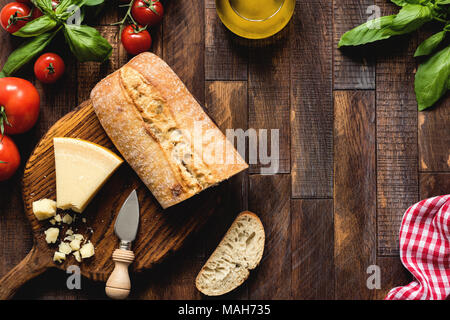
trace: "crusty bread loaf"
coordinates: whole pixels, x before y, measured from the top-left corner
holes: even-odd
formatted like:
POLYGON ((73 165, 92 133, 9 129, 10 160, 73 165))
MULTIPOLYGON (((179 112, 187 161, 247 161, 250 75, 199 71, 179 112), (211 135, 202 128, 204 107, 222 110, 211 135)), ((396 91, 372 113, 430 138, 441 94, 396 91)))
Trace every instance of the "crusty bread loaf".
POLYGON ((174 205, 230 177, 247 168, 248 166, 231 144, 203 110, 178 77, 166 63, 154 54, 144 53, 137 56, 121 68, 98 83, 91 93, 91 101, 102 126, 119 151, 164 208, 174 205))
POLYGON ((199 291, 208 296, 215 296, 224 294, 229 292, 241 285, 248 277, 251 270, 257 267, 263 255, 265 240, 265 234, 263 226, 258 216, 251 212, 245 211, 240 214, 235 220, 216 249, 212 254, 200 271, 196 279, 196 286, 199 291))

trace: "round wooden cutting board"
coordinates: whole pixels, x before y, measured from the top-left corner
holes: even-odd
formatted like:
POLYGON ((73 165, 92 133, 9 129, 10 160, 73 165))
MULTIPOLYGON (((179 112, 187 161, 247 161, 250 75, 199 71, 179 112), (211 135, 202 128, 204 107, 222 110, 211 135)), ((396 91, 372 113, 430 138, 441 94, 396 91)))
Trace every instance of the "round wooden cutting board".
MULTIPOLYGON (((179 249, 185 240, 191 233, 200 228, 222 203, 222 193, 220 187, 208 189, 194 197, 166 210, 162 209, 156 200, 130 167, 125 163, 117 170, 95 197, 82 214, 70 213, 78 217, 72 225, 73 230, 90 238, 96 248, 95 256, 80 263, 76 262, 72 254, 62 265, 52 261, 57 245, 48 245, 45 240, 44 230, 52 226, 48 221, 38 221, 32 211, 32 202, 43 198, 56 199, 56 188, 53 143, 53 137, 75 137, 97 143, 119 154, 107 136, 100 124, 89 101, 87 101, 55 123, 41 140, 30 157, 26 165, 23 180, 23 197, 26 216, 30 221, 35 242, 32 250, 22 261, 0 280, 0 299, 9 299, 22 284, 52 267, 56 267, 65 270, 71 265, 79 265, 83 275, 93 280, 106 281, 113 268, 112 253, 118 246, 119 241, 113 230, 115 219, 124 201, 133 189, 137 189, 140 206, 140 223, 137 237, 132 247, 137 258, 130 267, 132 272, 147 269, 159 262, 170 253, 179 249), (82 223, 82 217, 86 218, 86 223, 82 223)), ((68 226, 62 223, 60 235, 63 238, 68 226)))

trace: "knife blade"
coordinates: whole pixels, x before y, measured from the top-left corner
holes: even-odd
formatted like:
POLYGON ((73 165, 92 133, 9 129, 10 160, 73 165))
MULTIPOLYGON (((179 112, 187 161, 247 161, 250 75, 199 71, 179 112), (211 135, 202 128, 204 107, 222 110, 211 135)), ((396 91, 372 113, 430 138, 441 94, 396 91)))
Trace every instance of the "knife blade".
POLYGON ((120 210, 115 222, 114 229, 116 235, 121 241, 120 248, 128 250, 131 246, 131 242, 135 240, 139 224, 139 204, 136 190, 133 190, 125 201, 120 210))

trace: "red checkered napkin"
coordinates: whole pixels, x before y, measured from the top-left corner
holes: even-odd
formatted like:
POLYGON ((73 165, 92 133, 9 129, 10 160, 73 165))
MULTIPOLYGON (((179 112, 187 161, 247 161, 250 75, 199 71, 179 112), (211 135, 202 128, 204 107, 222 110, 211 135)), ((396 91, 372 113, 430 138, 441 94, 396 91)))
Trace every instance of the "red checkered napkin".
POLYGON ((450 294, 450 194, 448 195, 435 197, 424 200, 410 207, 404 215, 400 231, 400 257, 403 264, 414 276, 416 280, 405 286, 393 288, 384 299, 389 300, 414 300, 419 299, 442 300, 447 298, 450 294))

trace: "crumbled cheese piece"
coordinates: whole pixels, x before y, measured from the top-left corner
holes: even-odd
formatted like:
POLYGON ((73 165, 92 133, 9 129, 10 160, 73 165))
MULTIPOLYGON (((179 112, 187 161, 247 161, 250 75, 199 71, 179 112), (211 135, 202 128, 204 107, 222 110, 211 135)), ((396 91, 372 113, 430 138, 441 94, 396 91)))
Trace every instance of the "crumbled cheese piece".
POLYGON ((59 245, 59 251, 65 254, 70 254, 72 252, 72 248, 70 244, 69 246, 69 243, 65 242, 61 242, 59 245))
POLYGON ((73 239, 76 239, 81 241, 84 240, 84 236, 81 234, 74 234, 73 237, 73 239))
POLYGON ((81 240, 77 239, 75 239, 70 242, 70 246, 73 251, 76 251, 80 250, 81 244, 81 240))
POLYGON ((95 250, 93 245, 89 240, 89 242, 83 245, 80 250, 79 249, 82 258, 85 259, 91 257, 95 254, 95 250))
POLYGON ((79 251, 74 251, 73 254, 76 260, 76 261, 81 262, 82 262, 82 259, 79 251))
POLYGON ((72 229, 68 229, 66 232, 66 235, 73 235, 73 230, 72 229))
POLYGON ((54 254, 53 261, 57 262, 61 262, 60 263, 66 259, 66 254, 58 251, 57 250, 54 254))
POLYGON ((53 225, 55 225, 56 222, 55 219, 51 219, 49 222, 53 225))
POLYGON ((82 222, 85 223, 87 222, 86 218, 82 218, 82 222))
POLYGON ((61 222, 62 220, 61 216, 59 215, 61 214, 57 214, 54 218, 56 222, 61 222))
POLYGON ((44 232, 46 236, 46 238, 45 238, 47 243, 55 243, 57 239, 59 234, 59 229, 57 228, 52 228, 54 227, 50 228, 45 231, 44 232))
POLYGON ((56 212, 56 202, 50 199, 40 199, 42 200, 34 201, 32 205, 33 212, 38 220, 45 220, 55 216, 56 212))
POLYGON ((68 214, 67 214, 63 217, 62 222, 70 225, 71 224, 73 220, 71 216, 68 214))

